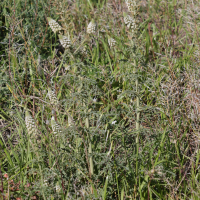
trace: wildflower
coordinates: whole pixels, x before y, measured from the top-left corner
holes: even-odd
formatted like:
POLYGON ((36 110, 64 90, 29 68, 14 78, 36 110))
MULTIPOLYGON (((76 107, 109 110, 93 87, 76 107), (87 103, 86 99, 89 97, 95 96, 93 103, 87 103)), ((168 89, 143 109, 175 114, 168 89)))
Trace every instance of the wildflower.
POLYGON ((137 7, 137 5, 135 0, 125 0, 126 4, 130 13, 131 11, 133 15, 136 15, 138 5, 137 7))
POLYGON ((26 127, 28 131, 28 134, 32 136, 35 136, 37 134, 37 130, 34 120, 30 114, 29 111, 26 111, 25 114, 25 121, 26 127))
POLYGON ((65 36, 59 35, 60 42, 63 47, 67 49, 71 47, 71 41, 69 37, 65 36))
POLYGON ((96 103, 97 102, 97 98, 95 98, 97 97, 93 98, 93 102, 96 103))
POLYGON ((51 28, 54 33, 58 32, 56 31, 61 31, 62 29, 62 28, 56 21, 49 17, 47 17, 47 19, 51 28))
POLYGON ((57 135, 60 133, 62 133, 62 131, 61 131, 59 126, 56 122, 54 117, 53 115, 51 119, 51 123, 52 129, 54 134, 57 135))
POLYGON ((58 182, 57 182, 56 186, 55 189, 56 187, 56 191, 58 194, 61 190, 61 187, 60 187, 58 182))
POLYGON ((113 125, 116 124, 117 121, 115 119, 112 123, 113 125))
POLYGON ((137 30, 137 26, 136 19, 131 17, 126 13, 125 12, 123 13, 124 17, 124 23, 126 24, 127 28, 132 30, 132 32, 135 32, 137 30))
POLYGON ((4 176, 4 178, 8 179, 9 177, 7 173, 5 173, 4 176))
POLYGON ((48 94, 50 101, 51 104, 56 105, 58 104, 58 100, 56 96, 54 91, 49 87, 48 90, 48 94))
POLYGON ((97 26, 96 28, 96 22, 95 24, 94 19, 92 19, 92 20, 89 24, 87 28, 87 33, 90 34, 95 34, 96 30, 97 26))
POLYGON ((108 43, 110 47, 110 48, 115 46, 116 42, 114 39, 109 36, 108 37, 108 43))

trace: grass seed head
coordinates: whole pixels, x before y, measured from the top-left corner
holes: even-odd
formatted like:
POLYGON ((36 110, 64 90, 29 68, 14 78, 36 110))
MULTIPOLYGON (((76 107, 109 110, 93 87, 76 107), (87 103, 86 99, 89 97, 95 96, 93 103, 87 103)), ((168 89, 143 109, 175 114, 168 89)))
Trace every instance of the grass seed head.
POLYGON ((37 134, 37 130, 34 120, 30 114, 29 111, 26 111, 25 114, 25 121, 26 127, 28 131, 28 134, 31 136, 35 136, 37 134))
POLYGON ((66 49, 70 48, 72 44, 71 45, 71 41, 69 37, 65 36, 59 35, 60 42, 62 46, 66 49))
POLYGON ((137 25, 136 20, 137 19, 133 18, 126 13, 124 12, 123 14, 124 18, 124 23, 126 24, 127 28, 131 30, 133 32, 135 32, 137 29, 137 25))
POLYGON ((48 94, 50 101, 51 104, 53 105, 57 105, 58 104, 58 100, 54 91, 49 87, 48 90, 48 94))
POLYGON ((62 132, 59 125, 56 123, 55 118, 53 115, 51 119, 51 123, 52 129, 54 134, 57 135, 60 133, 62 133, 62 132))
POLYGON ((53 32, 56 33, 57 31, 61 31, 62 29, 62 28, 56 21, 49 17, 47 17, 49 24, 53 32))
POLYGON ((57 181, 56 187, 55 185, 56 191, 58 194, 61 190, 61 188, 58 182, 57 181))
POLYGON ((116 41, 112 38, 109 36, 108 37, 108 43, 110 47, 110 48, 115 46, 116 45, 116 41))
POLYGON ((128 11, 132 13, 134 15, 136 15, 138 6, 137 5, 136 1, 134 0, 125 0, 126 4, 128 8, 128 11))
POLYGON ((96 29, 97 27, 95 22, 93 18, 92 21, 88 24, 87 31, 88 34, 95 34, 96 33, 96 29))

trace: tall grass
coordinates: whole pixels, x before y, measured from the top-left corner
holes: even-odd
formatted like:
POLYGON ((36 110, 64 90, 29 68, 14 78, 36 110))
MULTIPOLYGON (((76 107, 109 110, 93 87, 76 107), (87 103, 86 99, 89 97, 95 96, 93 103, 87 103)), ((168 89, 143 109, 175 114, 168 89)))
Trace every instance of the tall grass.
POLYGON ((6 0, 0 4, 1 33, 0 38, 1 65, 0 96, 1 137, 0 144, 0 199, 146 199, 199 199, 199 159, 200 155, 199 146, 200 131, 199 44, 199 2, 173 1, 94 1, 90 0, 68 1, 41 1, 37 0, 29 1, 6 0))

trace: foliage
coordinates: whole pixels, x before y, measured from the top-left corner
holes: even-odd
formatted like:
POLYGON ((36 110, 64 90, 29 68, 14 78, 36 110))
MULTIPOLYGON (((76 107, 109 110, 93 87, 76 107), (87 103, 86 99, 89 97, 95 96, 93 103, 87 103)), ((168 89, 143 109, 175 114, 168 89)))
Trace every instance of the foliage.
POLYGON ((0 159, 0 187, 2 199, 16 198, 27 199, 199 199, 199 147, 200 129, 199 58, 198 31, 200 3, 193 3, 170 1, 135 1, 131 0, 121 1, 93 1, 89 0, 65 1, 44 1, 36 0, 28 1, 6 0, 0 4, 1 12, 0 16, 2 33, 0 37, 1 66, 0 81, 1 122, 0 159))

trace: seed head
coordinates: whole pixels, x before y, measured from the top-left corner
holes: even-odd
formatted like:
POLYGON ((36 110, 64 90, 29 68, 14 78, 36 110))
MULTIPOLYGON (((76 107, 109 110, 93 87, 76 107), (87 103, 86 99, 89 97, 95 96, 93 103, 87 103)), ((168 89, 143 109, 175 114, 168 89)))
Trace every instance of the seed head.
POLYGON ((61 133, 62 133, 62 132, 59 125, 56 123, 54 116, 53 115, 51 119, 51 123, 52 129, 54 134, 57 135, 61 133))
POLYGON ((87 33, 90 34, 95 34, 96 30, 96 22, 95 24, 94 19, 92 19, 92 20, 89 24, 87 28, 87 33))
POLYGON ((56 21, 49 17, 47 17, 47 19, 51 28, 54 33, 58 32, 56 31, 61 31, 62 29, 62 28, 56 21))
POLYGON ((116 41, 112 38, 109 36, 108 37, 108 43, 110 47, 110 48, 115 46, 116 45, 116 41))
POLYGON ((61 190, 61 188, 58 182, 57 181, 56 187, 55 185, 56 191, 58 194, 61 190))
POLYGON ((48 94, 50 101, 51 104, 53 105, 57 105, 58 104, 58 100, 56 96, 54 91, 49 87, 48 90, 48 94))
POLYGON ((28 131, 28 134, 31 136, 35 136, 37 134, 37 130, 34 120, 30 114, 29 111, 26 111, 25 114, 25 121, 26 127, 28 131))
POLYGON ((71 47, 71 41, 69 37, 65 36, 59 35, 60 42, 63 47, 67 49, 71 47))
POLYGON ((136 15, 137 9, 138 7, 135 0, 125 0, 126 4, 128 8, 128 11, 132 13, 134 15, 136 15))
POLYGON ((124 17, 124 22, 129 30, 130 28, 132 32, 135 32, 137 30, 137 26, 136 19, 131 17, 126 13, 125 12, 123 13, 124 17))

